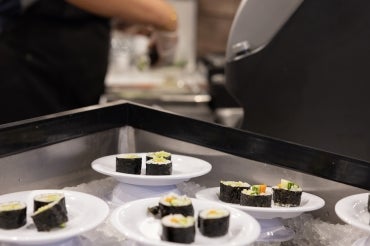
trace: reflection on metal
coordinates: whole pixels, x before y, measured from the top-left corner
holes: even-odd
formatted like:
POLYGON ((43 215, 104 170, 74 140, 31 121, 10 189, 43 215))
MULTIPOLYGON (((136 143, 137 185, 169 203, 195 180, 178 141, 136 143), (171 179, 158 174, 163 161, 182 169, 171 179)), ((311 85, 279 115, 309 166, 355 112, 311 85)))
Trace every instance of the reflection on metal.
POLYGON ((242 108, 217 108, 215 111, 215 120, 216 122, 226 126, 236 128, 240 128, 241 123, 243 119, 244 112, 242 108))
POLYGON ((72 186, 95 179, 104 177, 93 171, 90 167, 91 162, 98 157, 110 154, 117 153, 118 137, 128 139, 125 134, 118 135, 118 129, 113 129, 47 146, 5 157, 0 158, 1 175, 0 182, 0 194, 24 190, 36 189, 59 188, 68 186, 72 186))
POLYGON ((275 35, 304 0, 243 0, 240 4, 232 25, 229 36, 226 53, 226 60, 232 60, 235 54, 233 48, 233 47, 238 44, 248 43, 248 50, 254 51, 266 46, 275 35))

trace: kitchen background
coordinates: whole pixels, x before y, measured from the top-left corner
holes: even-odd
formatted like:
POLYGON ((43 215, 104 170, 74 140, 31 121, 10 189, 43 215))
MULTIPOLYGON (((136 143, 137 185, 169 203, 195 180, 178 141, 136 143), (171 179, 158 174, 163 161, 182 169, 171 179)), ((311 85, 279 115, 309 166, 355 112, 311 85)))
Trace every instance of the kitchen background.
POLYGON ((197 54, 200 56, 211 53, 224 52, 226 47, 227 39, 229 31, 231 24, 240 2, 240 0, 198 0, 198 13, 197 17, 198 23, 197 38, 197 54))
POLYGON ((232 21, 241 0, 169 0, 177 10, 179 18, 178 42, 173 64, 162 66, 149 66, 146 46, 149 41, 140 37, 115 31, 112 32, 112 47, 110 67, 106 79, 106 93, 102 98, 102 102, 113 101, 123 99, 157 107, 198 119, 215 122, 234 127, 238 125, 243 114, 241 109, 234 99, 229 95, 224 86, 224 53, 226 49, 227 40, 232 21))

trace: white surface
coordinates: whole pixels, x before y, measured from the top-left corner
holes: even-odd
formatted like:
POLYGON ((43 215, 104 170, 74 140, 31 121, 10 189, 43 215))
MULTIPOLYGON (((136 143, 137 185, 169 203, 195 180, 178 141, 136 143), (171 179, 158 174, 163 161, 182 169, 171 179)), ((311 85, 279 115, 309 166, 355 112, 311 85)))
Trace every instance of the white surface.
POLYGON ((113 177, 120 182, 130 184, 145 186, 162 186, 178 184, 191 178, 201 176, 208 173, 212 168, 211 164, 203 160, 196 158, 188 156, 172 154, 172 175, 145 175, 146 168, 145 161, 145 157, 146 153, 136 153, 142 156, 142 170, 141 175, 129 174, 117 172, 115 171, 116 165, 116 155, 112 155, 99 158, 93 161, 91 165, 94 170, 100 173, 113 177))
POLYGON ((312 194, 302 192, 301 204, 297 207, 280 207, 272 205, 272 207, 260 207, 242 206, 237 204, 227 203, 220 200, 218 196, 219 192, 219 187, 214 187, 212 188, 205 189, 196 193, 196 197, 200 199, 212 201, 216 201, 222 204, 228 205, 230 206, 247 212, 254 217, 259 219, 288 218, 293 218, 298 216, 304 212, 313 211, 321 208, 325 205, 325 201, 321 198, 312 194))
POLYGON ((370 214, 367 209, 367 205, 369 193, 358 194, 349 196, 342 199, 337 202, 335 207, 335 211, 339 218, 345 222, 351 225, 370 233, 370 214))
MULTIPOLYGON (((155 218, 147 213, 147 208, 158 204, 160 197, 155 198, 151 198, 134 201, 121 206, 114 211, 111 216, 111 221, 114 227, 122 233, 128 238, 145 245, 179 245, 176 243, 166 242, 160 240, 161 227, 160 220, 155 218)), ((222 237, 214 238, 208 238, 201 235, 197 228, 196 233, 195 242, 191 245, 221 245, 225 246, 230 245, 246 245, 255 241, 258 237, 260 233, 260 227, 257 221, 249 215, 239 210, 229 207, 226 208, 230 211, 230 225, 228 234, 222 237)), ((223 205, 218 203, 196 199, 192 199, 195 215, 202 209, 213 207, 226 207, 223 205)))
POLYGON ((26 191, 7 194, 0 196, 0 202, 13 201, 21 201, 27 203, 27 224, 21 228, 10 230, 6 230, 0 229, 0 242, 7 242, 11 243, 32 245, 39 244, 49 245, 53 243, 63 241, 93 229, 105 220, 109 213, 109 206, 101 199, 91 195, 75 191, 59 190, 34 190, 32 191, 26 191), (66 224, 66 228, 57 228, 47 232, 38 232, 30 216, 33 211, 33 199, 35 195, 43 193, 52 193, 54 192, 59 192, 65 195, 67 211, 69 220, 66 224))

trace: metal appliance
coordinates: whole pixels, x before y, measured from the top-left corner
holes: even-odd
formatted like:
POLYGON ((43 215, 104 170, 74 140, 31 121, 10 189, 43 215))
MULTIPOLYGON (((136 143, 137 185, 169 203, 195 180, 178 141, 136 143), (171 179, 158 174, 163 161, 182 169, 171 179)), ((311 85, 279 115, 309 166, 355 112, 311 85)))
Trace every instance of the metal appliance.
POLYGON ((227 46, 226 85, 231 94, 235 97, 244 109, 244 117, 242 128, 257 133, 365 160, 370 160, 370 112, 369 107, 370 75, 369 70, 370 46, 370 19, 368 15, 370 8, 370 2, 366 1, 318 0, 303 1, 291 0, 242 0, 234 20, 227 46))

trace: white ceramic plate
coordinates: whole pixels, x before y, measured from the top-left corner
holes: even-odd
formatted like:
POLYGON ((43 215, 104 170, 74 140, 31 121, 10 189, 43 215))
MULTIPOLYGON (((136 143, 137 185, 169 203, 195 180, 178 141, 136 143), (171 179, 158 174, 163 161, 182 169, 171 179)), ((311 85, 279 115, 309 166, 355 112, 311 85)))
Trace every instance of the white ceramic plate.
POLYGON ((353 195, 343 198, 336 203, 335 207, 335 211, 339 218, 345 222, 351 225, 370 233, 370 214, 367 209, 369 193, 363 193, 359 194, 353 195))
POLYGON ((100 173, 111 176, 120 182, 125 183, 137 185, 148 186, 157 186, 172 185, 177 184, 190 179, 191 178, 200 176, 208 173, 212 168, 211 164, 203 160, 189 156, 179 155, 172 154, 172 175, 145 175, 145 157, 146 153, 135 153, 143 157, 142 166, 142 170, 141 175, 129 174, 117 172, 115 171, 116 165, 116 156, 118 155, 113 155, 102 157, 93 161, 91 165, 94 170, 100 173))
POLYGON ((312 194, 302 192, 301 202, 300 206, 296 207, 280 207, 272 205, 272 207, 260 207, 242 206, 237 204, 227 203, 219 200, 219 187, 214 187, 199 191, 195 196, 200 199, 212 201, 216 201, 222 204, 228 205, 232 207, 240 209, 247 212, 254 217, 260 219, 286 218, 292 218, 296 217, 305 212, 316 210, 321 208, 325 205, 325 201, 321 198, 312 194))
MULTIPOLYGON (((177 243, 165 242, 160 239, 161 227, 160 219, 155 219, 152 215, 148 214, 147 209, 158 204, 160 197, 144 199, 129 202, 114 210, 110 218, 112 223, 117 230, 124 234, 127 238, 144 245, 180 245, 177 243)), ((230 211, 230 221, 229 232, 224 236, 216 238, 208 238, 204 236, 196 229, 195 242, 190 245, 217 245, 228 246, 247 245, 255 241, 258 237, 260 233, 260 225, 253 217, 239 210, 227 206, 226 208, 230 211)), ((222 204, 196 199, 191 199, 194 207, 194 214, 197 215, 200 210, 207 208, 215 208, 226 207, 222 204)))
POLYGON ((34 190, 32 191, 25 191, 7 194, 0 196, 0 202, 17 201, 21 201, 27 203, 27 224, 21 228, 9 230, 0 229, 0 242, 5 242, 19 244, 40 244, 47 245, 56 242, 63 241, 90 230, 96 227, 105 220, 109 213, 109 206, 102 200, 94 196, 84 193, 74 191, 60 190, 34 190), (66 227, 53 229, 48 232, 38 232, 30 216, 33 211, 33 199, 37 194, 48 193, 52 193, 55 192, 64 193, 69 220, 66 224, 66 227))

